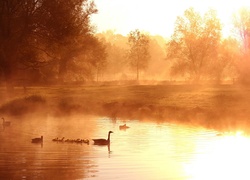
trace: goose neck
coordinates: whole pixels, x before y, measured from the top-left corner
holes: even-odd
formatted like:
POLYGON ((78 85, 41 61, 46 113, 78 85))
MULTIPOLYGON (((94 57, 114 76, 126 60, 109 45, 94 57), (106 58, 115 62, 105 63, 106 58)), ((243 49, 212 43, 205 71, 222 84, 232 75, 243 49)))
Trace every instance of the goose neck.
POLYGON ((111 133, 108 134, 108 139, 106 140, 110 141, 110 135, 111 133))

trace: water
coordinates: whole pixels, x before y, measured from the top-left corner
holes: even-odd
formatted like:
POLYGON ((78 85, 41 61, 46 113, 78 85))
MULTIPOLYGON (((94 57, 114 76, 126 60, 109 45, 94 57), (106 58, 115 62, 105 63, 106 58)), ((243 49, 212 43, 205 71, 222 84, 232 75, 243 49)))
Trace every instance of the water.
POLYGON ((58 179, 62 180, 83 179, 95 180, 98 179, 120 180, 127 179, 141 179, 188 180, 225 179, 229 180, 238 179, 250 179, 250 173, 248 173, 248 168, 250 164, 250 138, 241 134, 240 132, 218 136, 216 131, 195 127, 165 123, 142 122, 134 120, 127 120, 126 124, 131 127, 125 131, 119 130, 119 126, 125 123, 121 120, 111 120, 107 118, 83 116, 69 118, 54 118, 49 116, 43 119, 29 118, 20 120, 16 119, 11 119, 12 125, 9 127, 2 128, 0 132, 0 179, 58 179), (107 138, 108 130, 112 130, 110 147, 93 145, 92 141, 88 144, 65 143, 59 142, 52 142, 52 139, 57 137, 73 139, 82 138, 86 139, 97 138, 107 138), (31 143, 31 139, 39 136, 44 135, 44 140, 43 144, 35 144, 31 143))

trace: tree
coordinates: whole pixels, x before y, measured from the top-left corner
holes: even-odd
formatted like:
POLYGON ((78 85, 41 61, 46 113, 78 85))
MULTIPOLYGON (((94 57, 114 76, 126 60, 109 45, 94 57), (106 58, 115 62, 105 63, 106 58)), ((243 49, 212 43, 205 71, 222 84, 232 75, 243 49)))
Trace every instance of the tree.
POLYGON ((128 68, 128 61, 126 55, 126 49, 128 49, 128 38, 120 34, 114 34, 116 33, 110 30, 109 30, 107 31, 97 35, 106 45, 106 49, 107 57, 106 62, 107 60, 107 66, 105 70, 105 74, 108 79, 113 80, 122 80, 124 77, 126 80, 126 75, 125 75, 128 68))
POLYGON ((96 72, 96 81, 98 82, 101 74, 107 66, 107 59, 106 46, 105 42, 102 41, 96 38, 96 40, 92 47, 90 49, 91 53, 89 53, 89 58, 91 62, 91 63, 94 68, 96 72))
POLYGON ((150 62, 148 63, 148 67, 144 76, 144 78, 157 80, 161 80, 165 79, 168 71, 166 67, 168 64, 164 59, 166 55, 165 54, 165 44, 166 42, 164 38, 160 36, 150 36, 149 44, 150 44, 149 52, 151 56, 150 62))
POLYGON ((137 80, 139 80, 139 75, 140 71, 146 69, 150 58, 149 49, 149 39, 146 35, 142 34, 139 30, 134 30, 136 31, 131 31, 129 34, 128 41, 130 49, 128 55, 128 59, 130 60, 130 64, 133 69, 136 69, 137 80))
POLYGON ((34 68, 36 69, 50 61, 56 60, 60 60, 60 71, 62 72, 67 61, 66 59, 72 59, 72 56, 67 56, 74 53, 70 47, 78 40, 78 37, 86 35, 91 31, 89 20, 91 15, 96 12, 93 2, 86 0, 52 0, 2 0, 0 4, 0 68, 5 78, 8 87, 13 88, 13 81, 20 66, 27 68, 34 68))
POLYGON ((240 56, 239 53, 239 42, 235 39, 231 37, 230 37, 223 39, 220 44, 218 50, 218 54, 217 58, 212 61, 208 73, 212 75, 210 76, 213 77, 216 82, 221 82, 221 80, 226 79, 230 79, 234 81, 237 77, 238 75, 237 68, 237 64, 240 56))
POLYGON ((233 20, 234 28, 236 31, 237 38, 238 38, 241 40, 242 44, 242 53, 247 54, 249 54, 250 48, 250 9, 248 8, 241 8, 238 13, 235 13, 233 17, 233 20))
MULTIPOLYGON (((96 76, 97 80, 100 74, 106 66, 106 48, 105 44, 96 37, 93 35, 88 34, 90 35, 86 36, 74 44, 66 50, 65 51, 65 55, 61 57, 65 57, 67 59, 63 59, 66 64, 61 68, 64 68, 61 75, 61 82, 81 82, 89 80, 93 80, 96 76)), ((59 64, 57 65, 60 65, 60 60, 59 58, 59 64)))
POLYGON ((201 77, 205 77, 212 61, 217 58, 217 49, 220 42, 221 34, 221 25, 219 20, 216 16, 216 11, 210 10, 202 16, 192 8, 190 8, 185 11, 183 16, 178 16, 175 23, 175 27, 174 32, 170 40, 167 44, 167 54, 166 59, 171 60, 172 66, 171 70, 173 75, 181 75, 183 76, 188 75, 191 80, 195 81, 199 81, 201 77))
POLYGON ((236 32, 236 39, 238 39, 241 44, 241 49, 240 54, 241 52, 241 58, 239 62, 239 69, 240 81, 243 83, 250 83, 249 79, 250 73, 250 9, 248 8, 241 8, 238 13, 234 14, 233 18, 234 28, 236 32))

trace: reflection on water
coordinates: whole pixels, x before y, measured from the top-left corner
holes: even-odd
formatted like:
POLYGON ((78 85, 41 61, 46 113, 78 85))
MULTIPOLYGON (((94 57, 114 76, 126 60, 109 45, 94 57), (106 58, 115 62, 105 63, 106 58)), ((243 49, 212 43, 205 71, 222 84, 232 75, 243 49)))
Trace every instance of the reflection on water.
POLYGON ((238 179, 250 179, 250 175, 248 171, 250 159, 250 139, 239 133, 220 136, 216 136, 217 132, 200 128, 166 123, 159 124, 148 122, 131 121, 127 120, 126 125, 130 127, 125 131, 118 128, 126 122, 120 120, 112 121, 107 118, 101 118, 87 117, 83 116, 68 119, 48 117, 43 119, 27 119, 19 120, 11 119, 12 123, 10 127, 3 128, 0 132, 0 179, 100 179, 151 179, 196 180, 217 180, 225 179, 229 180, 238 179), (51 140, 57 138, 74 139, 84 139, 107 138, 107 134, 111 129, 114 133, 111 136, 111 142, 110 146, 101 146, 93 145, 93 140, 88 144, 84 143, 55 142, 51 140), (39 137, 43 134, 44 138, 43 143, 34 144, 30 140, 35 137, 39 137))
POLYGON ((250 139, 240 134, 236 133, 235 135, 228 135, 224 137, 219 138, 209 142, 206 148, 206 152, 199 154, 197 153, 192 161, 186 167, 187 172, 191 174, 195 180, 204 179, 202 180, 218 179, 237 180, 235 179, 245 180, 250 179, 249 169, 250 159, 250 154, 249 156, 250 148, 250 139))

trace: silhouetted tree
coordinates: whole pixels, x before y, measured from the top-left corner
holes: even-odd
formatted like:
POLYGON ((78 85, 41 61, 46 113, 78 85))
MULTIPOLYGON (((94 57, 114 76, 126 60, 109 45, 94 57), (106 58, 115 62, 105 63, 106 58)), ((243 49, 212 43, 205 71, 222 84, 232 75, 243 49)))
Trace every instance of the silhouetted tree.
POLYGON ((17 70, 21 67, 37 69, 41 66, 48 63, 49 61, 58 60, 60 72, 62 72, 69 58, 71 60, 74 53, 71 47, 74 43, 78 42, 79 37, 88 34, 91 30, 89 22, 90 16, 97 11, 96 10, 93 2, 86 0, 52 0, 2 0, 0 3, 0 66, 7 84, 9 88, 13 87, 13 82, 17 70))
POLYGON ((171 60, 172 64, 172 74, 177 75, 188 75, 191 79, 195 81, 199 81, 201 77, 207 75, 207 68, 211 67, 211 62, 217 58, 217 54, 218 46, 220 42, 221 34, 221 25, 219 20, 216 16, 215 11, 211 10, 206 13, 203 17, 197 12, 192 8, 190 8, 185 11, 183 16, 178 16, 175 25, 175 29, 173 34, 170 40, 167 44, 167 55, 166 59, 171 60))
POLYGON ((129 34, 128 41, 130 49, 129 48, 128 57, 129 61, 130 59, 130 64, 132 68, 136 70, 137 80, 139 80, 139 75, 140 71, 146 69, 148 62, 150 58, 149 49, 149 38, 138 30, 134 30, 136 31, 131 31, 129 34))

